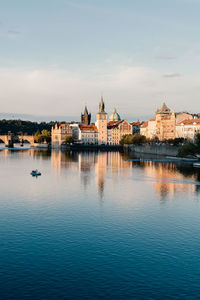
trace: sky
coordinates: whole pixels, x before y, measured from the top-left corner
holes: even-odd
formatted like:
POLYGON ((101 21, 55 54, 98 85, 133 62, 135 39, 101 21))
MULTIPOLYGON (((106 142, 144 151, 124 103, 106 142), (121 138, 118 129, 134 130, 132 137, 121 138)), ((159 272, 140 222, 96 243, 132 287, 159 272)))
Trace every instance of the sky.
POLYGON ((94 121, 101 95, 103 96, 108 114, 116 107, 122 119, 134 120, 154 115, 155 111, 164 101, 172 110, 179 111, 200 112, 200 20, 199 16, 200 6, 200 0, 73 0, 0 0, 0 113, 25 114, 59 118, 59 116, 66 116, 78 119, 86 104, 91 112, 94 121))

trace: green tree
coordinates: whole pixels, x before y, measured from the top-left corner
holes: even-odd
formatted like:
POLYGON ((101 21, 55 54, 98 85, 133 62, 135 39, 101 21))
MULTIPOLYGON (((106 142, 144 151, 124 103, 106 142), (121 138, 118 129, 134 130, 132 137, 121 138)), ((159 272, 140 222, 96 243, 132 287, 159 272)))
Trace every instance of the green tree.
POLYGON ((71 136, 67 136, 65 140, 65 144, 73 144, 74 142, 74 138, 71 136))
POLYGON ((40 131, 37 131, 34 136, 34 139, 36 143, 45 143, 43 142, 50 143, 51 141, 51 132, 45 129, 46 130, 42 130, 41 134, 40 131))
POLYGON ((186 141, 183 146, 179 149, 178 154, 178 156, 182 157, 186 157, 190 155, 195 155, 196 151, 197 153, 197 148, 195 144, 191 142, 187 141, 186 141))
POLYGON ((195 137, 195 144, 197 149, 196 149, 199 154, 200 152, 200 133, 197 133, 195 137))

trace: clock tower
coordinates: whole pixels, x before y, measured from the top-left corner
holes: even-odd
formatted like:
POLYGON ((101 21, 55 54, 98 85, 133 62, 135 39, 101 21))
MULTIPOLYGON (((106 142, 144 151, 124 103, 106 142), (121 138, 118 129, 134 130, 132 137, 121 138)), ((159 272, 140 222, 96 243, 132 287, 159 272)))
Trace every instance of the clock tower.
POLYGON ((107 113, 105 111, 105 107, 103 99, 103 97, 102 96, 100 102, 99 107, 99 111, 96 116, 97 122, 96 120, 96 125, 98 129, 98 144, 102 145, 103 144, 107 144, 107 113))

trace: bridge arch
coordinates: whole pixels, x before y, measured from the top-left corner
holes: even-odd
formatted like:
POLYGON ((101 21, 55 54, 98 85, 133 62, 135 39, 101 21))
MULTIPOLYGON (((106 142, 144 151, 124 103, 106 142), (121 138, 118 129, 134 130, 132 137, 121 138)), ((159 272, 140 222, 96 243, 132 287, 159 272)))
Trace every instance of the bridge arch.
POLYGON ((8 145, 8 140, 9 142, 8 137, 7 135, 6 135, 0 135, 0 140, 6 145, 8 145))
POLYGON ((25 141, 29 142, 31 146, 34 145, 34 136, 23 135, 19 135, 18 137, 20 141, 25 141))

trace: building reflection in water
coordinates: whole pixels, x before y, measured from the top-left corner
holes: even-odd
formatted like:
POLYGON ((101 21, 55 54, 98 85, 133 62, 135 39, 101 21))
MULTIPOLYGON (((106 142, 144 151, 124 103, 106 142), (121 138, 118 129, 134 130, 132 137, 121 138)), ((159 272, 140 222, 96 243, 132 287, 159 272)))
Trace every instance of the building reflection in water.
POLYGON ((172 197, 176 194, 194 193, 194 192, 198 193, 200 189, 200 172, 194 169, 191 165, 169 162, 164 162, 142 161, 138 163, 139 167, 144 169, 144 175, 147 176, 147 180, 154 181, 155 191, 157 195, 158 193, 163 200, 168 196, 172 197))
POLYGON ((131 160, 130 157, 124 155, 117 151, 115 152, 73 152, 51 151, 51 161, 53 169, 60 172, 64 168, 69 168, 78 171, 80 175, 80 179, 85 189, 90 185, 92 178, 94 175, 99 196, 103 199, 106 182, 108 177, 115 186, 118 179, 121 180, 121 175, 125 175, 129 178, 132 178, 138 168, 143 171, 143 175, 144 181, 151 181, 154 185, 156 194, 159 194, 162 200, 166 199, 167 196, 174 196, 176 193, 199 192, 200 188, 198 184, 200 180, 200 174, 199 170, 196 170, 190 166, 185 166, 168 162, 139 161, 131 160))

